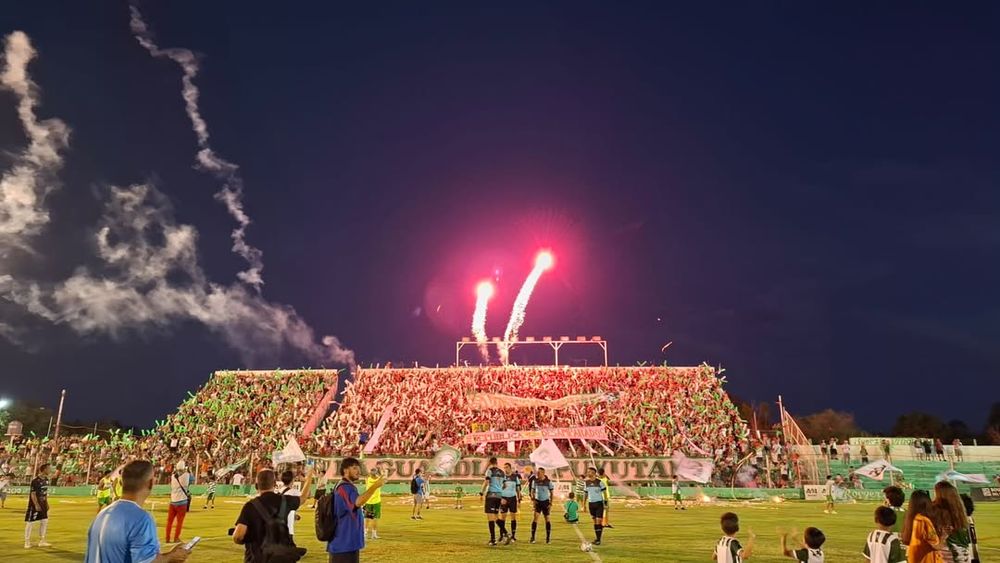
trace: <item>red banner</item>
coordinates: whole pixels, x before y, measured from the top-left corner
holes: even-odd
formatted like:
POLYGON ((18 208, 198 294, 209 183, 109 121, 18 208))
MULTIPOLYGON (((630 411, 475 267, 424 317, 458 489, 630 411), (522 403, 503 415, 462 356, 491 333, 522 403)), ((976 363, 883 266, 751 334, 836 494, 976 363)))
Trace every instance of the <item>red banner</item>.
POLYGON ((485 442, 502 442, 532 440, 555 439, 598 440, 607 441, 608 437, 604 426, 585 426, 587 427, 545 428, 536 430, 516 431, 500 431, 476 432, 467 434, 462 441, 467 444, 479 444, 485 442))

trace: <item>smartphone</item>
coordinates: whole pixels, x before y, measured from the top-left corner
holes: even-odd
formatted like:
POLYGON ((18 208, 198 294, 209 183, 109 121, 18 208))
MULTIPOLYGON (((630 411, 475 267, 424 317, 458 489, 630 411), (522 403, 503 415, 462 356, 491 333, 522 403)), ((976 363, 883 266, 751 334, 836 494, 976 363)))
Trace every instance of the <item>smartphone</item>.
POLYGON ((193 549, 199 542, 202 538, 200 536, 196 536, 186 544, 185 543, 184 549, 189 551, 193 549))

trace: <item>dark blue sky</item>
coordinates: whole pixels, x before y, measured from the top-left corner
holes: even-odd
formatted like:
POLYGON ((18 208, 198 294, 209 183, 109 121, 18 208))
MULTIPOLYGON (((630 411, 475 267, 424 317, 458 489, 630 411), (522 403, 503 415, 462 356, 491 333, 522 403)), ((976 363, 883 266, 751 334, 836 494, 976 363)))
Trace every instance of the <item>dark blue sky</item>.
MULTIPOLYGON (((854 411, 866 429, 887 430, 900 412, 918 409, 982 426, 990 403, 1000 398, 1000 189, 1000 9, 987 2, 935 7, 902 3, 676 5, 573 2, 385 4, 369 8, 304 3, 171 1, 142 6, 161 47, 184 46, 202 55, 201 108, 217 151, 243 168, 250 242, 264 250, 266 298, 292 305, 322 334, 336 334, 365 362, 405 361, 448 364, 457 338, 467 334, 476 280, 503 271, 488 327, 499 334, 514 296, 539 246, 551 246, 560 262, 538 285, 522 335, 599 334, 610 340, 612 363, 662 359, 660 346, 673 340, 667 359, 673 364, 721 363, 736 396, 770 402, 781 392, 795 414, 831 407, 854 411)), ((3 8, 0 31, 25 30, 40 54, 29 70, 42 90, 42 117, 59 116, 75 131, 58 191, 49 199, 53 221, 40 243, 45 255, 6 266, 14 275, 65 276, 75 268, 97 215, 100 186, 154 180, 173 202, 179 220, 197 226, 203 265, 215 281, 230 283, 243 264, 228 251, 231 220, 213 198, 219 182, 193 169, 195 140, 183 108, 177 65, 150 57, 129 34, 127 3, 23 2, 3 8)), ((32 328, 32 351, 1 342, 2 394, 54 404, 61 387, 68 387, 67 417, 112 416, 144 426, 161 417, 215 369, 241 366, 239 356, 195 322, 120 337, 80 336, 64 327, 32 328)), ((24 143, 10 94, 0 92, 0 150, 17 151, 24 143)), ((298 367, 305 360, 285 355, 280 365, 298 367)))

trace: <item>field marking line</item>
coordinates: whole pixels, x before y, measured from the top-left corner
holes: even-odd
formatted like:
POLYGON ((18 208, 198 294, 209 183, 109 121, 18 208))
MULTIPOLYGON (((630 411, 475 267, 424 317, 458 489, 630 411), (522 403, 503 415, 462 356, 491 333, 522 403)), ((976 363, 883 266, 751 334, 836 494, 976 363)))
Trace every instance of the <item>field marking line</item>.
MULTIPOLYGON (((582 533, 579 529, 578 524, 575 523, 571 525, 573 529, 582 543, 587 542, 582 533)), ((601 559, 597 553, 592 550, 587 552, 590 556, 592 560, 598 563, 603 563, 601 559)))

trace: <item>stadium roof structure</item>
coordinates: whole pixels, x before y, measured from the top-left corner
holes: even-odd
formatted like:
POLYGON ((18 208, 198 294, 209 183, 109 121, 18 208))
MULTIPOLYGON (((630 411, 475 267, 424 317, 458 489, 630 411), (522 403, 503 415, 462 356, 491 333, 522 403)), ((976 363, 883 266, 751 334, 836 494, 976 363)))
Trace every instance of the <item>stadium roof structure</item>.
POLYGON ((504 340, 499 337, 495 337, 483 343, 478 342, 469 337, 464 337, 456 343, 455 366, 461 365, 461 352, 464 347, 471 346, 477 347, 481 344, 488 346, 496 346, 499 351, 505 347, 509 350, 515 346, 526 345, 541 345, 551 347, 554 353, 554 365, 559 366, 559 349, 566 345, 590 345, 600 347, 603 353, 603 366, 608 367, 608 342, 599 336, 577 336, 572 338, 568 336, 562 336, 558 337, 546 336, 539 338, 531 336, 509 340, 504 340))

